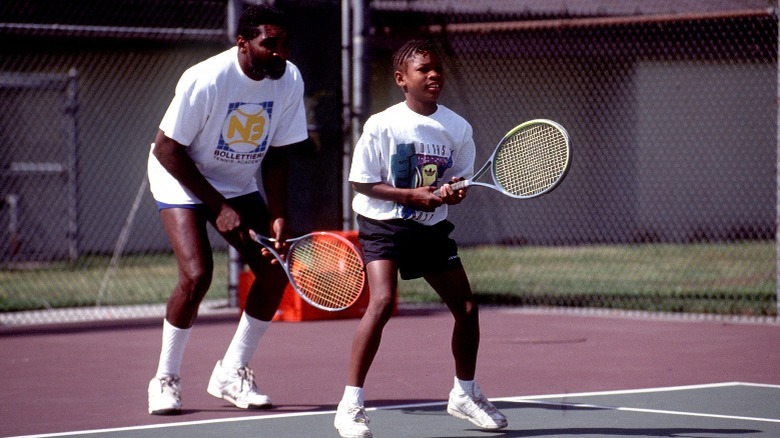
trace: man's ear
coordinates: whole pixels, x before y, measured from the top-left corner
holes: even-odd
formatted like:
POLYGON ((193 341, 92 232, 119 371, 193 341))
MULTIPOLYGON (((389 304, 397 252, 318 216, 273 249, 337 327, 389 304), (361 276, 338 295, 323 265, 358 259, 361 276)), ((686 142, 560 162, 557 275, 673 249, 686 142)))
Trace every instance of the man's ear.
POLYGON ((243 53, 246 53, 247 49, 247 45, 248 41, 242 36, 241 35, 237 35, 236 40, 236 47, 237 45, 239 51, 243 53))

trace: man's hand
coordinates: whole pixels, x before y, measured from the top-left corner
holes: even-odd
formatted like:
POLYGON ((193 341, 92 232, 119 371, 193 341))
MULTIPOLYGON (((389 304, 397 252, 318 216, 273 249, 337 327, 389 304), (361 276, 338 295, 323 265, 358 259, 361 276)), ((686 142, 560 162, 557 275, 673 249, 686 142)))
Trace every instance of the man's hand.
MULTIPOLYGON (((282 217, 274 219, 271 223, 270 234, 270 238, 273 242, 274 249, 283 260, 289 244, 286 241, 286 220, 282 217)), ((273 254, 267 249, 264 247, 260 250, 263 257, 270 259, 270 264, 278 264, 279 262, 273 254)), ((256 233, 250 229, 250 237, 254 240, 256 237, 256 233)))
POLYGON ((223 203, 217 215, 215 222, 215 229, 222 234, 235 236, 239 243, 244 247, 254 240, 251 234, 251 230, 244 227, 240 216, 231 206, 226 203, 223 203))

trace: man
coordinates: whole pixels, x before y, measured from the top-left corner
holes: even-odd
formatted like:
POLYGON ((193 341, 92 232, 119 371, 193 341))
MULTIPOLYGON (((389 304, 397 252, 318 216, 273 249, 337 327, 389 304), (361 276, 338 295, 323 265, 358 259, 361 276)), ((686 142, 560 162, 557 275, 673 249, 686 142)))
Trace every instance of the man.
POLYGON ((148 168, 151 191, 158 205, 163 225, 177 259, 179 279, 170 296, 163 325, 162 347, 157 372, 148 387, 148 413, 153 414, 175 414, 181 411, 181 361, 199 306, 211 283, 214 260, 205 224, 210 223, 241 256, 255 275, 237 330, 222 359, 217 361, 207 388, 210 394, 229 401, 240 408, 270 408, 271 398, 259 392, 248 363, 278 307, 286 285, 284 273, 250 236, 250 231, 268 235, 282 242, 285 234, 286 194, 288 164, 282 147, 307 140, 307 129, 303 97, 304 86, 297 67, 287 60, 290 52, 287 19, 280 11, 266 5, 252 5, 240 16, 235 46, 188 69, 179 80, 174 97, 162 120, 149 156, 148 168), (260 169, 267 202, 261 196, 255 179, 260 169))

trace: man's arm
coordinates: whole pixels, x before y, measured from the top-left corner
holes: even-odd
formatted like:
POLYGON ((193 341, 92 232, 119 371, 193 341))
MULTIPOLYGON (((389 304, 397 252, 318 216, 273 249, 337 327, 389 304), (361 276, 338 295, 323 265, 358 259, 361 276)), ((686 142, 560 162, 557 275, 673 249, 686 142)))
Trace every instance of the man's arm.
MULTIPOLYGON (((217 217, 215 227, 220 233, 231 233, 241 226, 240 216, 225 202, 225 198, 205 179, 193 161, 186 152, 185 147, 167 136, 160 130, 156 135, 153 153, 163 167, 176 179, 196 196, 211 210, 215 213, 217 217)), ((248 237, 248 235, 240 237, 248 237)))
POLYGON ((185 147, 174 140, 166 136, 162 131, 158 131, 155 141, 155 145, 153 153, 160 163, 169 173, 203 202, 208 207, 217 213, 224 202, 224 198, 203 176, 187 153, 185 147))
POLYGON ((261 170, 261 174, 266 195, 270 217, 272 237, 280 240, 284 239, 284 233, 286 230, 286 221, 287 215, 289 175, 290 169, 288 153, 288 147, 294 147, 295 145, 281 147, 270 147, 263 160, 261 170))

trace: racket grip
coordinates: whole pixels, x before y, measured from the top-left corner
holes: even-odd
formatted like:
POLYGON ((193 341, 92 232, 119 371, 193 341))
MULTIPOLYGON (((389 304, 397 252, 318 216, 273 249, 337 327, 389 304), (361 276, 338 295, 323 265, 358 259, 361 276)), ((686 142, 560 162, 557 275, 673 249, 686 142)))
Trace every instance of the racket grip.
MULTIPOLYGON (((457 182, 450 184, 452 189, 456 191, 465 188, 469 185, 467 180, 462 180, 457 182)), ((440 197, 441 195, 441 188, 437 188, 433 193, 435 195, 440 197)))

